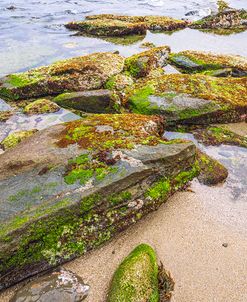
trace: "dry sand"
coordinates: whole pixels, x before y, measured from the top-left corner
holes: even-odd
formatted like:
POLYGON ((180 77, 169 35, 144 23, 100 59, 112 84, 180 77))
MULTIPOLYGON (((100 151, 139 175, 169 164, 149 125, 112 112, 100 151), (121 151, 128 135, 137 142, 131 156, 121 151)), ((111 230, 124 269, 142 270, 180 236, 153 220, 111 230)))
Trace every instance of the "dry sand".
MULTIPOLYGON (((195 192, 180 192, 175 195, 157 211, 149 215, 139 222, 99 249, 64 266, 81 276, 92 288, 87 302, 101 302, 106 301, 106 293, 113 273, 123 258, 137 245, 141 243, 148 243, 155 249, 159 258, 171 273, 176 283, 172 302, 247 302, 247 211, 247 200, 243 201, 241 211, 232 209, 233 202, 223 195, 221 189, 216 189, 204 187, 195 182, 192 187, 195 192), (222 243, 227 243, 228 247, 223 247, 222 243), (241 223, 235 224, 240 219, 241 223)), ((0 295, 0 302, 7 302, 12 294, 13 288, 0 295)))

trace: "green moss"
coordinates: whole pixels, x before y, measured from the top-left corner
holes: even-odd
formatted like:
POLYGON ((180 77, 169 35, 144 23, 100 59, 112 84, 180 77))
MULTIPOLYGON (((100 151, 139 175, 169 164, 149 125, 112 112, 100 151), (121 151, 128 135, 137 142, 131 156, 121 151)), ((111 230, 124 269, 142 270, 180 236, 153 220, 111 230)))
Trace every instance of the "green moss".
POLYGON ((148 301, 153 302, 159 302, 158 277, 158 268, 156 255, 153 249, 149 246, 145 244, 141 244, 133 250, 125 260, 121 263, 119 267, 116 271, 113 277, 107 302, 114 302, 118 301, 125 302, 148 301))
POLYGON ((60 108, 57 104, 54 103, 47 99, 39 99, 29 104, 24 108, 23 112, 27 114, 41 114, 57 112, 60 108))
POLYGON ((171 188, 170 180, 169 180, 165 178, 160 181, 155 183, 146 193, 146 197, 150 197, 153 200, 165 199, 170 192, 171 188))
POLYGON ((22 141, 31 136, 38 131, 35 129, 33 130, 29 130, 14 132, 10 134, 1 142, 1 146, 6 150, 14 147, 22 141))
POLYGON ((130 200, 132 196, 131 192, 125 191, 118 194, 115 194, 111 196, 108 198, 109 202, 110 205, 115 206, 119 204, 123 203, 130 200))

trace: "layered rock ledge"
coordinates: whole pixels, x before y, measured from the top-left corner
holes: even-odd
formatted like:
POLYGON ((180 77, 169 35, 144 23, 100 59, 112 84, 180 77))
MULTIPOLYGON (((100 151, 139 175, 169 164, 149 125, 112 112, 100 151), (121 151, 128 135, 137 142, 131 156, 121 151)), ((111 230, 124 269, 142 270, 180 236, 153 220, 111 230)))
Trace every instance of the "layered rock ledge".
POLYGON ((49 269, 97 247, 125 228, 139 220, 143 216, 159 207, 172 193, 181 188, 198 173, 195 163, 195 146, 190 142, 167 141, 160 139, 165 127, 160 117, 129 114, 118 115, 94 115, 84 119, 54 126, 36 133, 13 148, 0 155, 0 188, 1 192, 0 213, 1 228, 0 235, 0 283, 2 289, 33 275, 49 269))

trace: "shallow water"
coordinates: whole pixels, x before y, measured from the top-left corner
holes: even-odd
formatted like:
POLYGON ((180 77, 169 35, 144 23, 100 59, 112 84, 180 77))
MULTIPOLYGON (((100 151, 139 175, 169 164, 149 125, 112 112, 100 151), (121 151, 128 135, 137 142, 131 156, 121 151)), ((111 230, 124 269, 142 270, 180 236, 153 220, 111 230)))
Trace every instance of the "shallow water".
MULTIPOLYGON (((59 0, 17 0, 13 1, 5 0, 1 0, 0 5, 0 76, 15 72, 23 71, 30 68, 50 63, 59 59, 82 55, 98 51, 112 51, 119 50, 121 54, 127 56, 140 51, 140 41, 130 46, 117 45, 100 39, 71 36, 72 33, 65 28, 64 24, 69 21, 83 19, 87 14, 106 13, 114 13, 136 15, 145 15, 149 14, 166 15, 178 18, 197 19, 205 16, 211 12, 216 10, 216 0, 179 0, 175 1, 171 0, 134 0, 130 1, 116 0, 82 0, 78 1, 72 0, 67 0, 63 1, 59 0), (15 9, 9 9, 12 5, 15 9)), ((172 50, 177 51, 186 49, 207 50, 218 52, 246 55, 247 51, 243 45, 247 45, 247 33, 243 33, 227 36, 218 36, 193 30, 187 29, 169 35, 165 34, 156 34, 148 33, 144 41, 149 41, 161 45, 167 44, 171 46, 172 50)), ((230 2, 235 7, 243 7, 247 8, 247 0, 235 0, 230 2)))

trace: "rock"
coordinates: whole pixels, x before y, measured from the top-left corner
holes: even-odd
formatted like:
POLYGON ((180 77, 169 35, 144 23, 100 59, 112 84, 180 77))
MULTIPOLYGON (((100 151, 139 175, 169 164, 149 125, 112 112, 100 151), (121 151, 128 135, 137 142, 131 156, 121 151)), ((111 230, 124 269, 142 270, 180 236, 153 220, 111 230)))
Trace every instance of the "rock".
POLYGON ((167 63, 168 56, 170 52, 170 48, 167 46, 163 46, 161 47, 157 47, 138 54, 134 55, 130 57, 125 60, 125 71, 129 72, 131 76, 136 77, 134 78, 146 77, 151 71, 155 69, 164 67, 167 63))
MULTIPOLYGON (((111 37, 113 36, 108 36, 100 37, 101 39, 116 45, 122 45, 126 46, 130 45, 135 44, 141 41, 145 38, 145 35, 128 35, 126 36, 117 36, 111 37)), ((82 35, 78 33, 77 35, 82 35)))
POLYGON ((199 129, 194 132, 195 137, 201 142, 207 145, 219 145, 223 144, 228 145, 234 145, 247 148, 247 137, 242 136, 235 133, 225 128, 224 126, 220 127, 212 126, 210 126, 204 129, 199 129))
POLYGON ((58 270, 46 275, 39 278, 29 283, 17 291, 13 298, 9 301, 12 302, 35 301, 38 302, 80 302, 86 299, 88 295, 89 290, 89 286, 83 283, 82 279, 71 272, 64 269, 58 269, 58 270))
POLYGON ((140 47, 143 48, 147 48, 151 49, 157 46, 153 43, 151 42, 143 42, 140 47))
POLYGON ((159 299, 158 276, 158 268, 156 255, 153 249, 149 246, 145 244, 141 244, 134 249, 124 260, 120 265, 116 271, 113 277, 111 284, 107 301, 110 302, 114 302, 118 301, 125 302, 150 301, 156 302, 160 301, 159 299))
POLYGON ((97 90, 77 92, 65 93, 59 95, 53 99, 54 102, 63 107, 71 108, 82 111, 90 113, 107 113, 114 112, 114 103, 111 91, 103 89, 97 90))
POLYGON ((220 12, 224 12, 226 10, 231 9, 233 9, 229 7, 228 3, 222 0, 218 0, 217 3, 218 7, 218 11, 220 12))
POLYGON ((78 57, 57 62, 47 66, 34 69, 23 73, 13 74, 0 79, 0 96, 7 99, 16 100, 28 98, 36 98, 51 95, 55 95, 66 92, 100 89, 110 77, 121 72, 124 66, 124 58, 116 54, 110 53, 95 53, 86 56, 78 57))
POLYGON ((47 99, 39 99, 29 104, 24 108, 23 112, 29 115, 38 114, 52 113, 56 112, 60 110, 60 107, 56 104, 47 99))
POLYGON ((129 114, 95 114, 83 119, 53 126, 35 133, 31 138, 24 141, 0 155, 0 189, 1 193, 0 214, 0 289, 5 288, 17 282, 70 260, 99 246, 164 203, 168 197, 197 175, 194 144, 190 142, 165 141, 161 137, 164 131, 164 122, 160 117, 129 114))
POLYGON ((135 23, 124 22, 120 20, 98 19, 94 19, 96 20, 89 20, 76 22, 72 22, 65 25, 68 29, 80 31, 78 32, 89 35, 100 36, 115 36, 136 35, 144 35, 146 32, 146 24, 141 22, 135 23))
POLYGON ((134 23, 138 23, 140 22, 145 24, 146 25, 146 29, 156 31, 156 30, 161 31, 173 31, 177 29, 181 29, 186 27, 188 23, 186 22, 187 21, 174 19, 166 16, 132 16, 120 15, 106 14, 103 14, 99 15, 95 15, 87 16, 86 19, 89 20, 104 20, 109 23, 109 20, 118 20, 124 22, 134 23))
POLYGON ((246 10, 226 9, 227 10, 220 11, 216 14, 213 14, 202 19, 198 21, 196 21, 189 25, 191 28, 200 29, 213 30, 216 34, 218 29, 220 34, 224 34, 224 28, 226 31, 227 29, 226 34, 232 33, 240 31, 245 31, 247 27, 247 14, 246 10))
POLYGON ((209 52, 187 51, 182 51, 182 52, 170 54, 169 59, 170 63, 176 66, 181 72, 190 73, 202 73, 213 76, 227 76, 240 77, 247 76, 247 58, 239 56, 227 55, 222 55, 214 54, 209 52))
POLYGON ((39 130, 34 129, 32 130, 27 130, 14 132, 10 134, 2 141, 1 140, 0 146, 5 150, 9 149, 14 147, 22 141, 31 136, 36 132, 39 130))
POLYGON ((110 90, 115 90, 120 91, 125 89, 125 88, 134 84, 132 77, 126 74, 122 73, 112 77, 112 78, 109 79, 105 85, 106 88, 110 90))
POLYGON ((228 170, 220 163, 206 154, 198 150, 197 153, 197 160, 199 173, 198 178, 199 182, 206 185, 215 185, 224 182, 228 176, 228 170))
POLYGON ((152 114, 157 114, 165 116, 168 124, 203 124, 233 122, 244 120, 247 112, 247 101, 246 97, 247 87, 247 78, 218 78, 201 75, 168 74, 156 78, 146 79, 137 83, 132 87, 126 90, 126 95, 123 101, 123 105, 128 107, 133 113, 152 114))
POLYGON ((103 37, 108 36, 114 36, 139 35, 145 35, 147 30, 160 31, 171 31, 187 27, 187 21, 177 20, 169 17, 159 16, 126 16, 106 14, 101 15, 97 15, 87 16, 85 21, 77 21, 71 22, 65 25, 69 29, 78 31, 82 34, 99 36, 103 37))
POLYGON ((171 276, 171 274, 167 271, 165 269, 162 262, 161 262, 159 266, 158 277, 159 284, 160 302, 169 302, 172 296, 172 293, 174 290, 175 283, 171 276))

